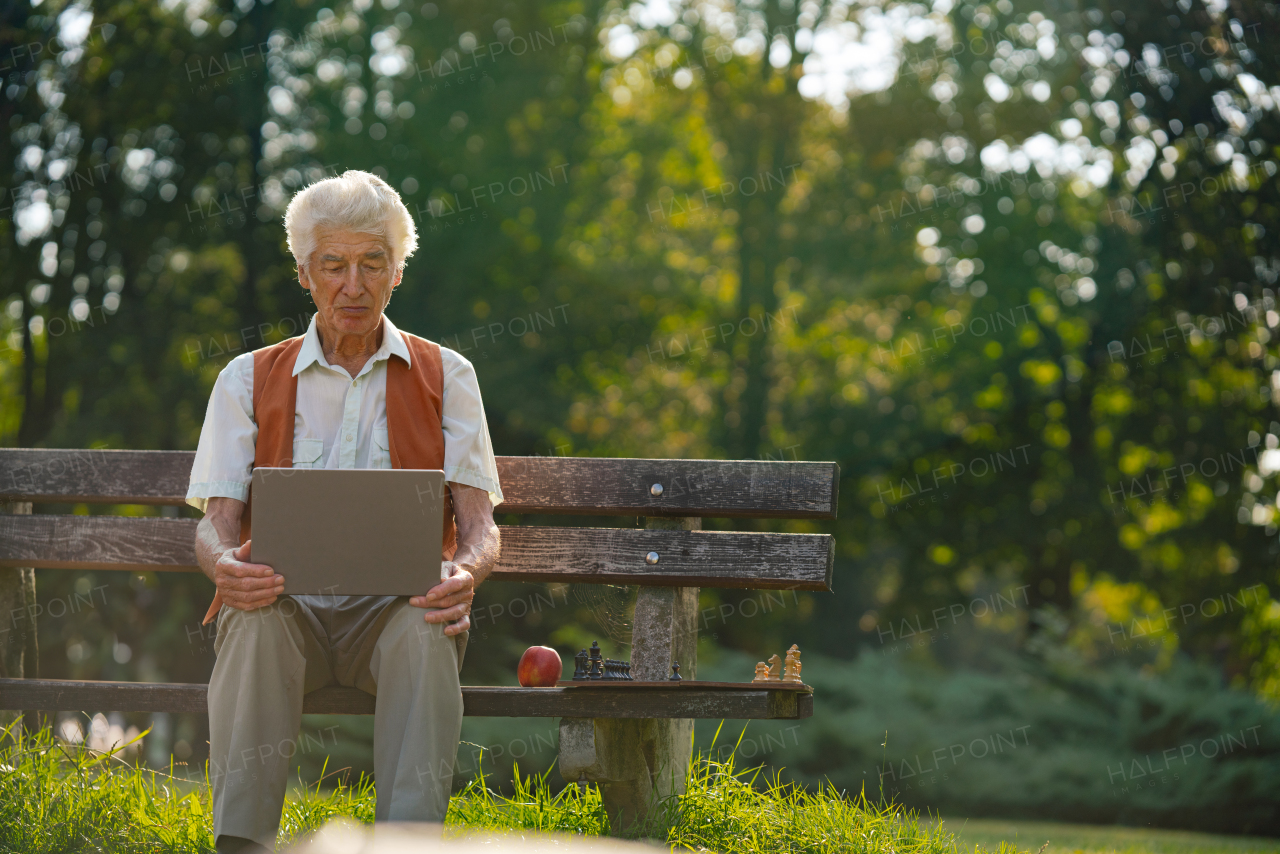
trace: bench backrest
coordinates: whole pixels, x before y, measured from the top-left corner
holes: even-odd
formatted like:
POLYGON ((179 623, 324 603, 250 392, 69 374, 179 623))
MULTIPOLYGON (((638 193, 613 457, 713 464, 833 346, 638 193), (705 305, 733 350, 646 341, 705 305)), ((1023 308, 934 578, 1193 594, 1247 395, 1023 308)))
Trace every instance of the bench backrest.
MULTIPOLYGON (((497 457, 505 500, 497 514, 834 519, 839 471, 833 462, 664 460, 560 457, 497 457)), ((663 529, 518 526, 502 526, 503 549, 500 564, 492 577, 503 580, 830 591, 834 561, 834 541, 829 535, 663 529)), ((37 514, 0 516, 0 567, 148 571, 197 571, 193 545, 196 520, 179 518, 37 514)), ((194 452, 171 451, 0 449, 0 500, 43 504, 184 505, 194 452)))

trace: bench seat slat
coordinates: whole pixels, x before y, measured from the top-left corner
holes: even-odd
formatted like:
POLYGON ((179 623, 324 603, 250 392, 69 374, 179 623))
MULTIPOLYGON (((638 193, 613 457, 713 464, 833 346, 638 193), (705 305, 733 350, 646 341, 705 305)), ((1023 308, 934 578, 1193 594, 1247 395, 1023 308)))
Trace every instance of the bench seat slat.
MULTIPOLYGON (((834 462, 680 460, 563 457, 497 457, 497 462, 505 500, 499 512, 534 514, 739 517, 835 519, 839 469, 834 462), (664 486, 660 496, 650 494, 654 483, 664 486)), ((0 448, 0 501, 183 505, 195 453, 185 451, 77 450, 0 448)))
MULTIPOLYGON (((464 715, 484 717, 681 718, 728 719, 800 719, 812 715, 812 695, 798 692, 745 689, 741 691, 684 689, 631 691, 598 688, 588 691, 565 688, 527 688, 496 686, 463 686, 464 715)), ((111 711, 207 713, 207 685, 196 683, 136 683, 26 679, 0 679, 0 709, 48 711, 111 711)), ((373 714, 376 698, 357 689, 331 686, 305 695, 303 711, 309 714, 373 714)))
MULTIPOLYGON (((831 590, 835 543, 830 535, 640 529, 501 526, 502 558, 492 578, 513 581, 627 584, 758 589, 831 590), (658 564, 648 564, 644 558, 650 551, 659 553, 658 564)), ((30 566, 58 569, 151 571, 197 571, 194 551, 195 520, 146 517, 36 515, 0 515, 0 567, 30 566)))

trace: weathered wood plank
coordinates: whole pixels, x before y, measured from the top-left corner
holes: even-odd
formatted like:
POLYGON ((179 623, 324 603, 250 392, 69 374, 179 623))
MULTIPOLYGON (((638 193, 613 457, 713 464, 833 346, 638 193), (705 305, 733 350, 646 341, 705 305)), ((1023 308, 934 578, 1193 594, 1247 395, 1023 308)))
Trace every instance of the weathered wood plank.
POLYGON ((23 566, 51 569, 103 569, 198 572, 194 551, 196 520, 149 517, 83 516, 42 514, 25 517, 0 517, 0 567, 23 566))
POLYGON ((834 541, 827 535, 697 531, 517 526, 502 528, 502 558, 494 576, 508 580, 585 582, 669 586, 830 591, 834 564, 834 541), (649 552, 658 554, 658 563, 645 563, 649 552))
POLYGON ((505 501, 499 508, 503 512, 659 516, 801 518, 832 519, 836 517, 839 466, 832 462, 676 460, 561 457, 498 457, 498 464, 505 501))
POLYGON ((161 504, 184 504, 195 452, 182 451, 96 450, 0 448, 0 498, 10 495, 23 495, 25 500, 39 502, 161 504))
MULTIPOLYGON (((502 717, 682 718, 729 719, 794 719, 810 716, 802 699, 810 695, 787 691, 745 688, 738 690, 655 689, 644 691, 576 690, 560 688, 525 688, 498 686, 463 686, 464 714, 469 716, 502 717)), ((207 712, 207 685, 196 683, 134 683, 24 679, 0 679, 0 710, 70 711, 207 712)), ((357 689, 329 686, 304 697, 304 713, 345 714, 373 714, 375 698, 357 689)))
POLYGON ((562 679, 556 682, 558 687, 589 691, 598 689, 645 690, 661 689, 668 690, 741 690, 748 684, 753 688, 786 691, 797 693, 813 693, 813 687, 804 683, 797 683, 781 681, 771 681, 766 683, 746 682, 730 682, 695 680, 667 681, 612 681, 566 680, 562 679))
POLYGON ((606 690, 591 692, 557 688, 530 689, 473 686, 463 688, 464 714, 472 716, 610 718, 785 719, 796 719, 800 714, 799 693, 745 689, 738 691, 686 691, 655 689, 651 691, 613 692, 606 690))
MULTIPOLYGON (((492 577, 504 580, 765 589, 830 590, 834 560, 833 540, 829 535, 523 526, 502 526, 502 558, 492 577), (656 551, 659 562, 650 565, 645 556, 656 551)), ((38 568, 149 571, 197 571, 194 552, 195 520, 136 517, 35 515, 31 516, 0 516, 0 567, 34 566, 38 568)))
POLYGON ((7 709, 50 711, 128 711, 151 712, 159 711, 207 713, 207 685, 182 683, 138 683, 68 680, 24 679, 0 679, 0 707, 7 709))
MULTIPOLYGON (((562 457, 497 457, 504 498, 500 512, 536 514, 797 518, 831 519, 836 516, 839 469, 834 462, 670 460, 562 457)), ((186 451, 73 450, 0 448, 0 500, 70 503, 184 504, 194 453, 186 451)))

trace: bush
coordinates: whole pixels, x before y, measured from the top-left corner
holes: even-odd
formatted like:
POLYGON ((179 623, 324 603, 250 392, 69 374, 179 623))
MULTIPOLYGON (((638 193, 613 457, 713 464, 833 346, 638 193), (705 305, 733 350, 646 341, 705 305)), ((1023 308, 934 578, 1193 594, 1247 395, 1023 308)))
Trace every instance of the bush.
MULTIPOLYGON (((787 777, 811 786, 829 780, 839 789, 858 791, 950 814, 1165 826, 1239 833, 1280 834, 1280 715, 1252 694, 1226 687, 1214 671, 1181 659, 1160 674, 1122 664, 1086 666, 1066 655, 1005 657, 993 670, 952 670, 868 653, 848 662, 805 654, 804 678, 816 688, 814 715, 767 755, 771 766, 787 768, 787 777)), ((726 656, 699 676, 750 671, 750 663, 726 656)))

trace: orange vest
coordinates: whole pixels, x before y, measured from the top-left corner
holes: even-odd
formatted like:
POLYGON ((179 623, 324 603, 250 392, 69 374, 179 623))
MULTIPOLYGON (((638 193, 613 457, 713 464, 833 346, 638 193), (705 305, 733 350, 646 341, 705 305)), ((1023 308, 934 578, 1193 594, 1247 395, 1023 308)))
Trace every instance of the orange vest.
MULTIPOLYGON (((444 466, 444 439, 442 423, 443 369, 439 344, 402 332, 411 356, 411 366, 396 356, 388 359, 386 385, 386 408, 392 468, 442 470, 444 466)), ((253 467, 291 467, 296 409, 297 379, 292 372, 304 338, 300 336, 254 351, 253 410, 258 429, 253 467)), ((442 558, 449 561, 456 552, 456 530, 450 494, 445 491, 442 558)), ((251 530, 251 506, 246 506, 242 519, 240 543, 249 539, 251 530)), ((205 617, 206 624, 216 614, 222 603, 218 594, 205 617)))

